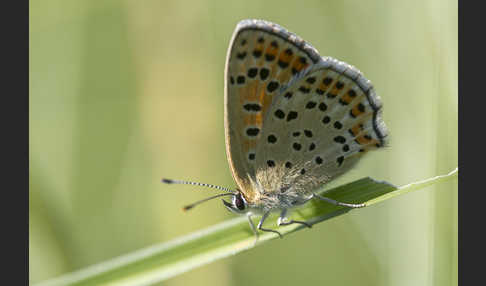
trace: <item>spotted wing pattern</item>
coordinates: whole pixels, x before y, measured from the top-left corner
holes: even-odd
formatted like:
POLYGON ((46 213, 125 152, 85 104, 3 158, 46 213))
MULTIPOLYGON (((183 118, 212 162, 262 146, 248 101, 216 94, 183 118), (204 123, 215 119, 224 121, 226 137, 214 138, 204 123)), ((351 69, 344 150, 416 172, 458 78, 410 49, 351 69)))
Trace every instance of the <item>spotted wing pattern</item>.
POLYGON ((274 98, 282 89, 286 88, 289 82, 298 75, 311 68, 320 58, 316 50, 298 37, 276 24, 260 20, 243 20, 238 24, 231 41, 227 57, 225 73, 225 131, 227 154, 234 178, 241 190, 251 190, 255 181, 255 164, 257 156, 256 151, 260 140, 265 119, 274 98))
POLYGON ((386 129, 381 117, 381 104, 370 83, 356 68, 331 58, 324 58, 302 76, 298 78, 286 89, 276 96, 269 110, 262 132, 262 139, 257 148, 257 178, 262 190, 268 193, 285 190, 291 187, 298 193, 310 192, 350 169, 366 151, 385 146, 386 129))
POLYGON ((385 145, 386 129, 380 115, 381 104, 370 83, 356 68, 328 57, 322 58, 310 44, 276 24, 261 20, 243 20, 237 26, 228 50, 225 73, 225 131, 227 154, 233 177, 250 203, 264 192, 270 193, 287 189, 290 185, 305 193, 320 186, 351 168, 366 151, 381 147, 385 145))

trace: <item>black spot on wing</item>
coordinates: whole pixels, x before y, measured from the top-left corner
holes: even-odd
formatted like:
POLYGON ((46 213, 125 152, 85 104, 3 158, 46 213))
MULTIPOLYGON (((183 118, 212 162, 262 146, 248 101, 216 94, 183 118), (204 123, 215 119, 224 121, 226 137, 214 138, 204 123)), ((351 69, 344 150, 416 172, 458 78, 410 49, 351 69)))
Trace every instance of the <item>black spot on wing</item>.
POLYGON ((243 106, 246 111, 253 112, 257 112, 261 111, 262 108, 260 104, 256 103, 248 103, 243 106))
POLYGON ((268 142, 273 144, 277 142, 277 137, 274 135, 272 134, 268 136, 267 139, 268 142))
POLYGON ((307 150, 312 151, 316 148, 316 145, 314 142, 309 145, 309 149, 307 150))
POLYGON ((334 128, 338 129, 338 130, 342 128, 343 127, 342 123, 341 123, 338 121, 337 120, 334 124, 334 128))
POLYGON ((239 60, 242 60, 246 57, 247 53, 245 50, 244 52, 238 53, 236 54, 238 55, 236 55, 239 60))
POLYGON ((295 142, 292 146, 294 150, 299 151, 301 150, 302 146, 300 143, 295 142))
POLYGON ((252 68, 248 69, 247 77, 248 76, 250 78, 255 78, 258 72, 258 69, 256 68, 252 68))
POLYGON ((278 62, 279 67, 283 69, 287 68, 289 65, 289 63, 281 61, 280 59, 278 62))
POLYGON ((254 137, 258 135, 260 131, 260 129, 258 128, 249 128, 247 129, 246 130, 246 134, 249 136, 254 137))
POLYGON ((310 130, 304 130, 304 132, 305 136, 311 138, 313 135, 312 131, 310 130))
POLYGON ((335 138, 334 136, 334 141, 338 143, 341 143, 342 144, 346 142, 346 141, 345 137, 341 136, 336 136, 335 138))
POLYGON ((310 84, 313 84, 316 80, 316 78, 314 77, 310 77, 306 79, 306 82, 310 84))
POLYGON ((344 160, 344 157, 342 156, 338 157, 337 160, 338 166, 341 166, 344 160))
POLYGON ((239 84, 244 84, 245 82, 245 77, 241 75, 237 77, 236 82, 239 84))
POLYGON ((265 68, 261 68, 260 71, 260 79, 263 81, 267 79, 269 75, 270 72, 269 69, 265 68))
POLYGON ((267 91, 271 93, 272 92, 273 92, 279 87, 279 83, 276 81, 271 81, 267 86, 267 91))
POLYGON ((270 62, 274 60, 275 59, 275 55, 267 54, 265 54, 265 57, 266 61, 270 62))
POLYGON ((280 109, 276 110, 274 114, 277 118, 282 119, 285 117, 285 113, 280 109))
POLYGON ((308 94, 310 92, 310 88, 306 88, 305 86, 300 86, 298 90, 303 93, 306 94, 308 94))
POLYGON ((295 111, 290 111, 287 116, 287 121, 290 121, 296 119, 298 117, 298 113, 295 111))
POLYGON ((309 101, 306 105, 306 107, 305 105, 306 109, 310 109, 314 108, 317 104, 317 103, 313 101, 309 101))
POLYGON ((326 86, 330 84, 332 84, 330 83, 334 80, 330 77, 327 77, 323 79, 324 86, 325 84, 326 86))

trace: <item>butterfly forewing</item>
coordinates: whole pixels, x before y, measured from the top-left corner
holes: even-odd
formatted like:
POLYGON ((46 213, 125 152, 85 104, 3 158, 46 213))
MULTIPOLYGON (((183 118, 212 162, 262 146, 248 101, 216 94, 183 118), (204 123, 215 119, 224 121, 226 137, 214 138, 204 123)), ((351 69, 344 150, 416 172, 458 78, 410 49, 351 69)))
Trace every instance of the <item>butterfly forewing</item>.
POLYGON ((262 138, 262 131, 267 115, 275 96, 291 82, 295 77, 311 67, 320 58, 314 48, 276 24, 258 20, 246 20, 239 23, 234 33, 227 57, 225 79, 225 124, 227 155, 235 181, 243 191, 254 188, 258 145, 262 138))

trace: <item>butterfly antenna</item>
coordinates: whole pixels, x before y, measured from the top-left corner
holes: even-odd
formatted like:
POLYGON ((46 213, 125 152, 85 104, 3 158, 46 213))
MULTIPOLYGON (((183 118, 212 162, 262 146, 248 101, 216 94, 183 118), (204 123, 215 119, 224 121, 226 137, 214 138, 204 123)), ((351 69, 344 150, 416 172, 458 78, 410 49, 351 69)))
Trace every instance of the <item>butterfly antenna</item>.
POLYGON ((162 179, 162 182, 168 184, 181 184, 199 186, 217 189, 223 191, 228 192, 226 193, 220 194, 206 198, 191 204, 183 207, 183 211, 186 211, 191 209, 197 205, 212 199, 224 196, 231 196, 235 195, 235 192, 231 189, 215 185, 210 184, 178 180, 166 179, 162 179))
POLYGON ((192 185, 205 187, 217 189, 223 191, 228 192, 233 194, 235 192, 234 191, 228 188, 223 187, 215 185, 203 183, 194 182, 188 181, 178 180, 166 179, 162 179, 162 182, 168 184, 179 184, 192 185))

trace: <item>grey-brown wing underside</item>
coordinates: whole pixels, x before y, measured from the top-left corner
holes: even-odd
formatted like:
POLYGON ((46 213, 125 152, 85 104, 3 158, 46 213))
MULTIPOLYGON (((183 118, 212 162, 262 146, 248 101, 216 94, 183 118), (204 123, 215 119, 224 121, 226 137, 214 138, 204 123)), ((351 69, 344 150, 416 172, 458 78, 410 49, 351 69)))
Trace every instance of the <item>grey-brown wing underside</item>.
POLYGON ((368 151, 384 146, 387 133, 381 114, 381 103, 369 81, 354 67, 331 58, 324 58, 303 75, 297 78, 284 90, 275 97, 263 126, 261 142, 258 146, 256 168, 258 182, 266 192, 275 192, 291 186, 306 192, 312 191, 347 171, 368 151))
MULTIPOLYGON (((313 66, 320 58, 317 51, 311 46, 298 37, 278 25, 263 20, 245 20, 238 23, 233 35, 227 55, 225 74, 225 131, 227 155, 233 176, 242 191, 254 189, 255 177, 255 163, 259 155, 256 152, 262 136, 262 129, 265 124, 265 119, 274 97, 296 77, 313 66)), ((247 199, 250 194, 246 191, 247 199)))

